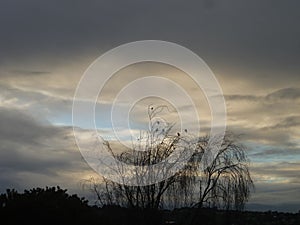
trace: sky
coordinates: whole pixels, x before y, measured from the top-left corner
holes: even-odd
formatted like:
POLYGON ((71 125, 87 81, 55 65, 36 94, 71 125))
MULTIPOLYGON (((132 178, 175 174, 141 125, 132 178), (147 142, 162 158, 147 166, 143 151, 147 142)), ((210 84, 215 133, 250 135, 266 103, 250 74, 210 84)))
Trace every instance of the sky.
MULTIPOLYGON (((227 108, 227 129, 237 134, 241 134, 240 140, 247 148, 247 153, 251 161, 251 171, 256 187, 248 205, 249 209, 290 211, 297 212, 300 208, 300 65, 300 16, 299 12, 300 2, 296 0, 241 0, 211 0, 183 1, 175 0, 155 1, 135 0, 131 1, 61 0, 44 1, 32 0, 0 0, 0 182, 0 191, 10 188, 24 189, 40 186, 59 185, 73 192, 87 194, 82 188, 81 181, 97 175, 86 163, 76 145, 72 129, 72 101, 78 82, 89 65, 102 54, 111 49, 125 43, 141 40, 162 40, 176 43, 190 49, 202 58, 214 73, 223 91, 227 108)), ((123 69, 107 85, 103 95, 103 102, 99 101, 102 110, 108 110, 111 100, 124 84, 143 73, 155 74, 161 73, 178 81, 200 105, 201 94, 194 90, 193 84, 185 80, 182 72, 164 65, 147 63, 123 69)), ((204 109, 202 118, 204 125, 209 119, 209 113, 204 109)), ((105 124, 106 118, 101 117, 103 112, 99 109, 99 121, 105 124)))

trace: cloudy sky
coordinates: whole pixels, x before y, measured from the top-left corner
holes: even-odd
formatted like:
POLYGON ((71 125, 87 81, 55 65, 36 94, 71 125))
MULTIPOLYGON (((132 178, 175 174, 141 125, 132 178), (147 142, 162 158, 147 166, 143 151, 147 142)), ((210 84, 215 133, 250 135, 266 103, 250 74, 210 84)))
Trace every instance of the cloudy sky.
MULTIPOLYGON (((247 151, 251 161, 251 170, 256 186, 256 190, 250 201, 249 207, 257 209, 274 209, 290 211, 296 211, 300 209, 300 67, 300 27, 299 0, 242 0, 213 0, 179 1, 175 0, 155 1, 135 0, 131 1, 63 0, 42 1, 34 0, 0 0, 0 192, 13 187, 19 189, 58 184, 74 192, 82 192, 80 181, 96 174, 85 162, 76 146, 72 131, 72 101, 77 84, 87 67, 98 57, 110 49, 129 42, 141 40, 161 40, 173 42, 188 48, 200 56, 212 70, 222 87, 227 107, 227 129, 241 135, 241 140, 247 147, 247 151)), ((191 83, 182 79, 179 71, 150 63, 126 69, 106 86, 104 98, 111 99, 127 81, 144 71, 155 73, 164 73, 166 77, 174 77, 196 100, 198 97, 191 83)), ((103 122, 107 119, 102 117, 99 111, 99 120, 103 122)), ((204 113, 203 122, 207 121, 204 113)))

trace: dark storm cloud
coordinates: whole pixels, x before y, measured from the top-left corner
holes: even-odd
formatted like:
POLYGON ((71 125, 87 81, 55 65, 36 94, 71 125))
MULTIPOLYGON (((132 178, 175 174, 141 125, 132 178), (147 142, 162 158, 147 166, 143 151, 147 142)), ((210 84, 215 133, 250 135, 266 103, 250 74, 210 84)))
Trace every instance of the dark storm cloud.
POLYGON ((36 138, 44 138, 53 136, 58 131, 54 128, 51 128, 47 126, 42 126, 37 123, 32 117, 21 112, 16 110, 7 109, 0 107, 0 125, 1 129, 0 132, 0 136, 3 141, 8 140, 15 142, 35 144, 36 138))
POLYGON ((89 171, 88 167, 85 163, 75 145, 70 128, 66 127, 55 127, 49 124, 39 122, 31 116, 19 110, 0 107, 0 191, 10 186, 23 188, 29 185, 38 186, 57 182, 66 185, 69 179, 68 174, 79 172, 89 171))
MULTIPOLYGON (((190 1, 186 2, 180 1, 98 1, 91 0, 85 1, 70 1, 66 0, 42 1, 32 0, 26 1, 6 0, 1 2, 0 13, 1 39, 0 43, 1 51, 1 61, 8 62, 33 58, 38 60, 42 57, 59 64, 62 58, 66 60, 69 55, 71 61, 79 54, 88 54, 93 57, 117 45, 131 41, 145 39, 161 39, 176 42, 194 50, 207 61, 217 71, 233 72, 232 67, 238 72, 247 69, 257 72, 246 74, 256 79, 263 80, 273 76, 270 71, 275 71, 279 73, 295 71, 299 69, 299 64, 296 60, 300 58, 300 29, 298 25, 300 18, 298 11, 300 5, 299 1, 288 1, 274 0, 262 1, 258 0, 250 1, 226 1, 214 0, 190 1)), ((277 79, 282 79, 279 74, 277 79)))

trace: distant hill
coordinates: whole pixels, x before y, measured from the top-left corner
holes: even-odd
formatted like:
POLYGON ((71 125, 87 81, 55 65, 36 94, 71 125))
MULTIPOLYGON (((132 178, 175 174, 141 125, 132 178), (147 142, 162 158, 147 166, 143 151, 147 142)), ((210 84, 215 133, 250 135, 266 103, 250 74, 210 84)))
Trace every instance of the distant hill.
POLYGON ((298 204, 282 204, 274 205, 260 204, 248 203, 247 205, 246 203, 245 209, 251 211, 274 211, 292 213, 298 213, 300 209, 300 205, 298 204))

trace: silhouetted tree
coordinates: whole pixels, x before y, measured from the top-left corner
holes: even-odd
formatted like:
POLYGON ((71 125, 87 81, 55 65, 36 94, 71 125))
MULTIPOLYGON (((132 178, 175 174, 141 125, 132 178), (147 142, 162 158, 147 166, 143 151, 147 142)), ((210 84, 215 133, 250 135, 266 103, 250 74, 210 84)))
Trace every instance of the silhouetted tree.
POLYGON ((254 187, 249 170, 249 163, 243 146, 237 142, 236 137, 232 134, 227 133, 224 137, 221 147, 212 162, 203 169, 203 165, 201 165, 209 140, 209 136, 198 138, 198 147, 185 168, 178 174, 179 182, 175 182, 171 188, 169 200, 171 202, 177 200, 180 205, 199 207, 214 207, 226 209, 243 209, 245 203, 249 198, 251 189, 254 187), (178 200, 175 196, 181 196, 178 200))
MULTIPOLYGON (((166 159, 179 148, 182 150, 177 158, 182 158, 188 151, 193 151, 192 156, 184 167, 174 175, 160 182, 149 185, 138 185, 134 186, 126 185, 114 182, 105 178, 101 181, 97 182, 92 178, 86 183, 93 192, 96 193, 98 201, 103 205, 118 205, 135 208, 158 208, 166 206, 179 207, 185 206, 202 207, 215 207, 229 209, 233 208, 238 209, 242 209, 250 195, 250 191, 253 185, 249 171, 249 163, 243 146, 237 142, 236 137, 232 134, 226 133, 221 147, 217 153, 211 164, 206 164, 205 152, 208 150, 209 137, 193 137, 185 135, 181 135, 179 132, 171 133, 172 125, 161 126, 158 121, 154 120, 155 116, 162 111, 165 106, 160 106, 155 108, 149 107, 148 112, 150 129, 141 135, 136 144, 134 144, 132 150, 116 155, 108 142, 106 142, 107 150, 115 157, 123 162, 144 168, 151 165, 159 163, 166 159)), ((166 161, 160 173, 165 173, 176 163, 180 163, 180 161, 176 161, 172 163, 166 161)), ((134 178, 137 184, 143 176, 144 170, 139 171, 135 171, 134 178)), ((119 176, 127 176, 123 172, 119 176)), ((154 172, 153 177, 158 176, 154 172)), ((122 167, 119 171, 123 171, 122 167)))

